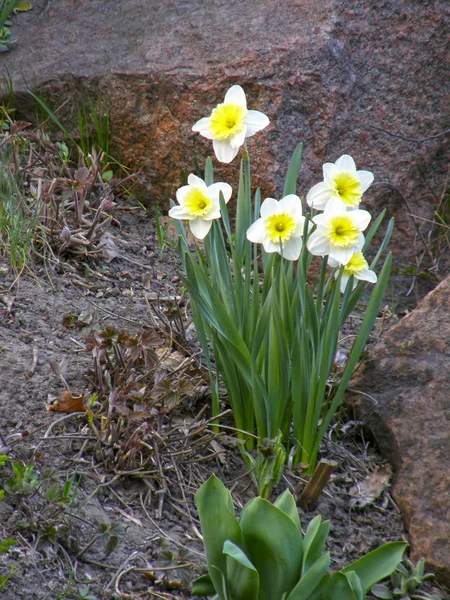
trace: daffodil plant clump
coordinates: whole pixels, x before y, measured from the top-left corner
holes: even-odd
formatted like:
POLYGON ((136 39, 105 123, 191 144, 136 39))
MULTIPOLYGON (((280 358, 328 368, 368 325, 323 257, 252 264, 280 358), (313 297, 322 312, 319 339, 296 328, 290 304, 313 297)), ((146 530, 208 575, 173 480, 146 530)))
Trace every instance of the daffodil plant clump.
POLYGON ((285 465, 300 466, 307 473, 312 473, 317 461, 319 446, 339 405, 374 324, 387 287, 392 255, 387 256, 381 269, 377 269, 392 232, 393 222, 388 223, 383 241, 370 265, 364 255, 384 219, 381 213, 371 226, 371 214, 360 207, 364 193, 374 180, 371 172, 357 169, 354 159, 346 153, 334 163, 323 164, 323 180, 312 187, 306 195, 306 205, 297 194, 297 179, 301 163, 302 145, 297 146, 290 161, 281 199, 267 198, 262 201, 260 191, 251 192, 250 159, 245 140, 268 126, 270 120, 259 111, 248 110, 244 90, 235 84, 227 92, 224 101, 193 126, 193 130, 212 141, 216 160, 229 164, 242 148, 240 177, 236 193, 228 182, 215 182, 212 159, 207 159, 203 179, 193 173, 178 191, 169 213, 176 221, 180 238, 180 253, 194 321, 211 377, 213 416, 220 414, 217 374, 225 384, 246 461, 261 495, 267 497, 273 484, 278 481, 285 465), (341 329, 356 306, 367 284, 373 285, 360 327, 341 375, 335 376, 335 360, 341 329), (183 222, 187 220, 192 234, 204 243, 192 252, 189 248, 183 222), (235 225, 231 227, 227 203, 236 194, 235 225), (315 278, 310 274, 313 257, 320 257, 321 265, 315 278), (210 346, 215 359, 210 358, 210 346))

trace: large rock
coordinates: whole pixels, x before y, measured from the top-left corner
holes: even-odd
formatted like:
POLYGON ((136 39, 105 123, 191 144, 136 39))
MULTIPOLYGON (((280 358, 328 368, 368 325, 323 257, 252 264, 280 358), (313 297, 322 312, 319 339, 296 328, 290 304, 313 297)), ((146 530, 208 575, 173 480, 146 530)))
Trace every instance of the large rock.
POLYGON ((396 471, 393 495, 403 514, 410 534, 412 554, 417 559, 424 555, 431 568, 450 586, 450 277, 448 277, 412 312, 391 329, 370 353, 362 371, 352 385, 366 395, 351 395, 350 400, 360 406, 363 417, 369 425, 382 451, 393 465, 396 471))
MULTIPOLYGON (((167 203, 181 181, 181 171, 192 171, 195 157, 201 162, 211 151, 211 144, 190 131, 193 123, 202 116, 207 116, 231 84, 239 83, 246 89, 251 107, 268 113, 273 125, 250 141, 250 151, 259 175, 253 180, 262 186, 265 194, 280 193, 288 159, 297 142, 305 141, 305 158, 299 190, 302 195, 321 178, 322 162, 336 160, 343 152, 352 154, 361 168, 374 170, 377 184, 367 195, 367 206, 377 215, 383 207, 398 220, 392 244, 396 258, 398 291, 404 292, 411 286, 411 275, 401 278, 424 252, 423 240, 418 237, 405 200, 418 220, 425 239, 444 187, 447 169, 446 135, 438 135, 447 128, 448 66, 441 46, 449 31, 448 0, 216 0, 209 1, 109 0, 33 0, 33 10, 13 18, 13 35, 18 41, 2 61, 13 77, 18 103, 24 114, 35 115, 28 95, 22 93, 26 87, 39 88, 53 108, 69 99, 58 114, 63 121, 76 116, 78 102, 106 95, 111 105, 113 153, 133 168, 142 167, 141 178, 151 190, 146 200, 167 203), (400 190, 384 186, 388 181, 400 190)), ((235 182, 237 162, 230 166, 219 166, 218 177, 235 182)), ((417 279, 419 295, 436 284, 436 264, 429 279, 417 279)), ((432 267, 432 244, 422 260, 419 274, 432 267)), ((447 265, 443 256, 437 266, 444 272, 447 265)))

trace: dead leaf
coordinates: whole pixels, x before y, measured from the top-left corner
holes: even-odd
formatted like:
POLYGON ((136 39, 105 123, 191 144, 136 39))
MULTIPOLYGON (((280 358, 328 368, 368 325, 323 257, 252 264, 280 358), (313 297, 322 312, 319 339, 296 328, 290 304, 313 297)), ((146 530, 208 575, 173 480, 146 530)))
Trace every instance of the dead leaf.
POLYGON ((387 464, 377 468, 377 469, 362 481, 353 486, 348 493, 352 496, 351 504, 357 508, 361 508, 374 503, 388 486, 392 473, 391 465, 387 464))
POLYGON ((109 263, 114 259, 120 256, 120 251, 118 247, 110 235, 106 234, 101 237, 99 247, 102 251, 105 260, 109 263))
POLYGON ((222 464, 226 464, 226 458, 225 454, 226 454, 225 450, 221 444, 215 440, 211 440, 210 444, 214 452, 216 453, 217 457, 222 464))
POLYGON ((85 412, 86 410, 84 402, 85 400, 85 395, 77 396, 73 396, 69 390, 65 390, 62 395, 61 400, 50 400, 47 406, 47 410, 57 412, 69 413, 80 412, 85 412))
POLYGON ((12 296, 14 295, 7 293, 5 293, 0 295, 0 301, 6 306, 8 313, 11 313, 13 305, 15 300, 15 296, 12 296))

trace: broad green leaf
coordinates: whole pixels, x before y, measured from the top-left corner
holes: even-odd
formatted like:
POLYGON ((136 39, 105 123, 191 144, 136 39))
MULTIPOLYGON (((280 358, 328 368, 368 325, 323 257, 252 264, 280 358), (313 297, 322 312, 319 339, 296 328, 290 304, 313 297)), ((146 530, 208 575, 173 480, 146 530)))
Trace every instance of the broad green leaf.
POLYGON ((284 592, 288 592, 294 587, 300 575, 302 539, 301 534, 297 527, 293 527, 292 519, 286 515, 283 511, 261 498, 255 498, 246 505, 241 516, 240 523, 245 542, 246 554, 259 573, 260 579, 260 600, 270 600, 281 598, 284 592))
POLYGON ((192 585, 192 592, 191 590, 192 595, 203 596, 201 597, 209 596, 215 594, 215 589, 209 574, 200 577, 195 580, 192 585))
POLYGON ((227 585, 230 593, 230 600, 257 600, 259 589, 259 574, 242 550, 235 544, 228 540, 224 544, 223 552, 226 556, 227 569, 226 574, 227 585))
POLYGON ((375 597, 380 599, 381 600, 392 600, 394 597, 393 593, 386 585, 380 584, 376 584, 371 588, 371 592, 375 597))
POLYGON ((405 551, 407 544, 403 542, 390 542, 373 551, 341 570, 344 574, 350 571, 354 571, 361 580, 366 592, 368 592, 373 585, 391 575, 401 560, 405 551))
POLYGON ((275 500, 274 505, 281 510, 293 521, 297 528, 301 531, 301 524, 297 507, 295 500, 291 492, 287 489, 275 500))
POLYGON ((321 584, 320 584, 308 599, 309 600, 358 600, 348 580, 344 574, 339 572, 337 572, 322 580, 321 584))
POLYGON ((323 555, 324 551, 330 528, 330 520, 319 524, 319 527, 315 530, 315 534, 312 540, 308 542, 308 549, 304 554, 302 568, 302 574, 304 575, 319 558, 323 555))
POLYGON ((357 574, 353 571, 345 572, 345 575, 355 596, 356 600, 365 600, 366 597, 364 588, 361 580, 357 574))
POLYGON ((200 488, 195 497, 195 501, 198 511, 204 543, 209 575, 219 596, 223 600, 226 593, 223 587, 222 574, 226 573, 226 557, 223 553, 224 543, 228 540, 242 546, 242 536, 238 521, 235 516, 231 496, 223 483, 213 474, 200 488))
POLYGON ((326 553, 315 562, 301 579, 288 596, 287 600, 308 600, 314 591, 327 573, 330 565, 330 554, 326 553))

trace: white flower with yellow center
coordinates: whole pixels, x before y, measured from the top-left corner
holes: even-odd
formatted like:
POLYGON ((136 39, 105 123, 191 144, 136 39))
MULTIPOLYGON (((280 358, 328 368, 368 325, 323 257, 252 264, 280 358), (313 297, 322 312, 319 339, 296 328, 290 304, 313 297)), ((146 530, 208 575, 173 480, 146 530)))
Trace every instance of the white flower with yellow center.
POLYGON ((350 260, 352 255, 360 251, 364 243, 364 236, 362 232, 365 230, 371 219, 370 213, 366 211, 357 209, 358 210, 348 211, 344 208, 335 205, 328 206, 323 213, 315 216, 312 221, 317 225, 316 230, 310 236, 307 243, 308 250, 314 255, 323 256, 327 255, 341 264, 347 264, 350 260))
POLYGON ((199 133, 205 138, 213 140, 213 147, 217 158, 220 162, 229 163, 234 159, 246 138, 265 128, 269 123, 268 117, 259 111, 247 110, 246 97, 243 88, 235 84, 227 91, 224 101, 214 108, 210 116, 201 119, 193 126, 192 130, 199 133))
POLYGON ((269 253, 276 252, 280 253, 285 258, 289 260, 298 260, 302 246, 302 237, 305 219, 302 215, 302 207, 300 199, 298 196, 292 194, 286 196, 279 201, 272 198, 265 199, 261 206, 260 212, 261 216, 256 222, 251 225, 247 231, 247 239, 252 242, 257 243, 262 243, 265 251, 269 253))
POLYGON ((374 180, 373 172, 365 171, 357 171, 355 163, 352 157, 348 155, 343 155, 334 163, 325 163, 323 166, 323 173, 324 181, 313 186, 307 195, 307 201, 308 205, 315 209, 324 210, 329 204, 344 207, 348 209, 354 209, 358 207, 362 196, 374 180))
MULTIPOLYGON (((363 252, 356 252, 344 266, 343 274, 342 274, 340 286, 341 292, 344 293, 349 278, 353 275, 355 281, 353 283, 353 290, 357 284, 357 280, 367 281, 371 283, 376 283, 377 279, 376 273, 370 269, 366 260, 362 253, 363 252)), ((328 264, 333 267, 337 267, 342 264, 329 256, 328 264)), ((336 272, 336 277, 339 275, 336 272)))
POLYGON ((177 190, 176 196, 179 206, 172 207, 169 212, 169 216, 176 219, 185 219, 189 220, 189 227, 194 236, 202 240, 208 233, 212 225, 212 220, 220 218, 220 194, 221 192, 226 203, 230 200, 232 192, 231 186, 226 183, 215 183, 209 186, 200 178, 191 173, 188 178, 188 185, 182 187, 177 190))

